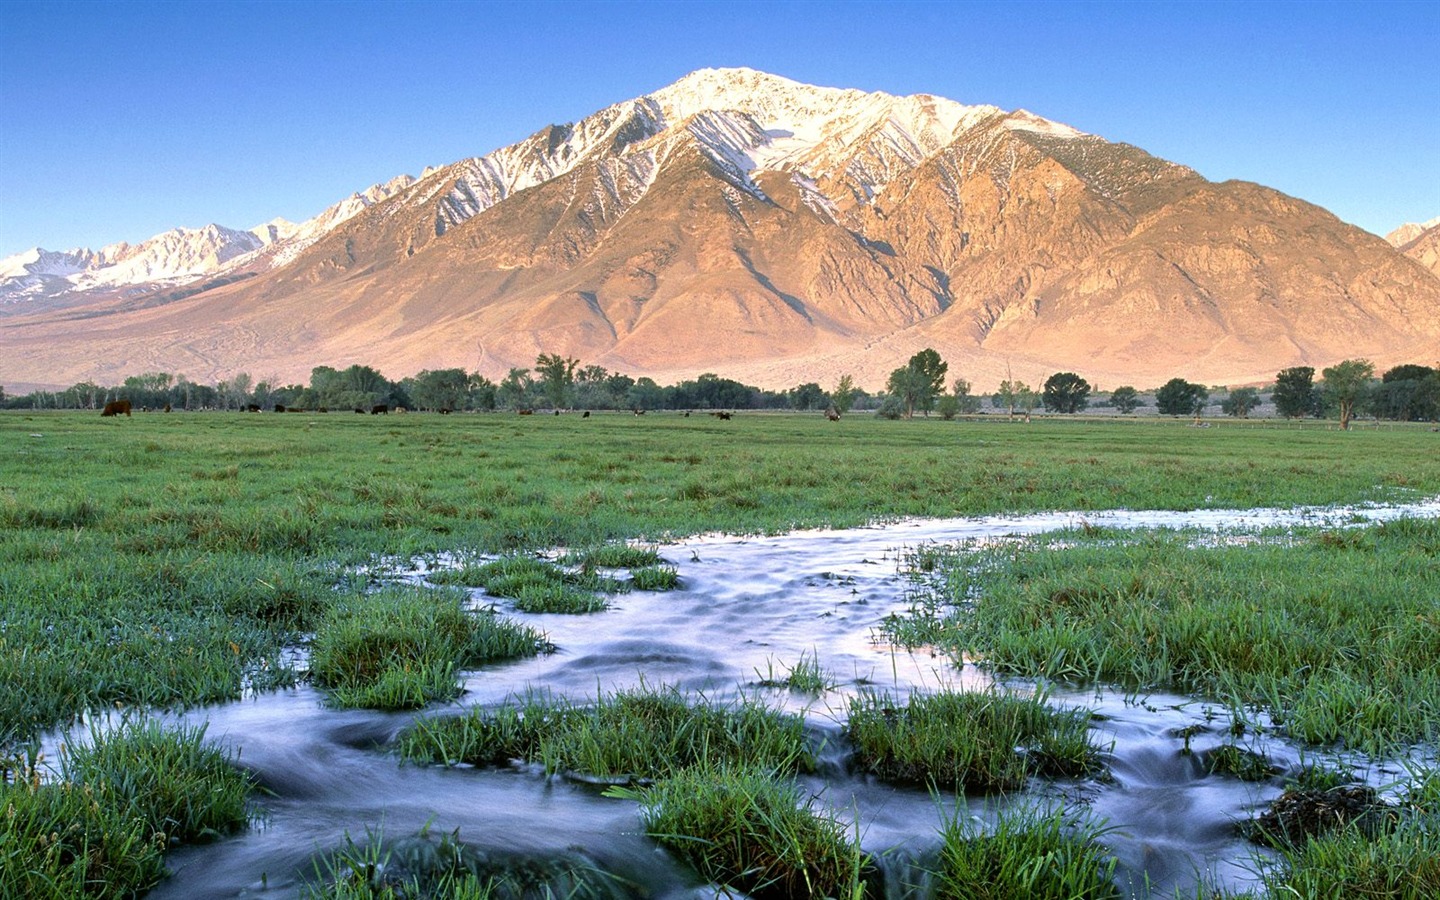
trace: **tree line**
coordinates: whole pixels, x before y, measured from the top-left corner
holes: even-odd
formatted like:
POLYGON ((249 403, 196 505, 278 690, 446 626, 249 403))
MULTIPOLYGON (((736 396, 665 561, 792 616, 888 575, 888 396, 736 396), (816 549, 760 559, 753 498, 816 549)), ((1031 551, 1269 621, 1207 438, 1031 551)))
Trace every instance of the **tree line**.
MULTIPOLYGON (((771 409, 826 410, 838 414, 861 408, 893 420, 934 413, 946 419, 982 412, 987 396, 973 393, 971 383, 962 377, 947 383, 948 365, 935 350, 926 347, 890 373, 883 391, 873 394, 861 389, 847 373, 829 391, 812 381, 781 391, 766 390, 711 373, 663 387, 649 377, 636 378, 555 354, 539 354, 533 367, 514 367, 499 381, 459 368, 429 370, 395 381, 366 365, 313 368, 308 384, 279 384, 273 379, 256 381, 245 372, 208 386, 168 372, 128 376, 120 385, 104 386, 86 381, 64 389, 8 397, 0 387, 0 404, 7 408, 48 409, 101 409, 109 400, 126 399, 136 408, 194 410, 286 407, 310 410, 371 409, 377 405, 439 411, 536 409, 639 410, 771 409)), ((1372 362, 1355 358, 1321 370, 1319 381, 1312 366, 1292 367, 1280 371, 1268 393, 1279 418, 1337 417, 1343 429, 1361 415, 1402 421, 1440 421, 1440 366, 1399 365, 1376 377, 1372 362)), ((1053 414, 1076 414, 1090 407, 1094 390, 1087 380, 1073 372, 1056 372, 1037 389, 1008 375, 988 398, 992 409, 1027 419, 1039 408, 1053 414)), ((1154 392, 1154 403, 1160 415, 1200 417, 1211 403, 1211 388, 1176 377, 1154 392)), ((1235 387, 1218 402, 1223 415, 1247 418, 1264 402, 1259 387, 1235 387)), ((1147 403, 1134 386, 1122 385, 1094 403, 1129 415, 1147 403)))

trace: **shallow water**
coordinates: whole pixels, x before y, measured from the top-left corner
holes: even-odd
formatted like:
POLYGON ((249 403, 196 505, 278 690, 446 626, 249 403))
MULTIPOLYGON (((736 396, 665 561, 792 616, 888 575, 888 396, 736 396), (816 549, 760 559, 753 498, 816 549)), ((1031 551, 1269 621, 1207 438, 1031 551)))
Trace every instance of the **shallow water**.
MULTIPOLYGON (((470 673, 460 701, 427 715, 496 703, 531 688, 579 699, 643 683, 672 685, 720 699, 750 692, 805 715, 813 728, 831 738, 832 758, 805 786, 849 820, 857 816, 862 845, 898 873, 905 859, 936 847, 940 825, 958 802, 846 774, 837 737, 846 700, 861 688, 907 694, 912 688, 983 687, 991 682, 981 670, 923 652, 911 653, 875 642, 875 628, 887 614, 908 609, 910 582, 896 570, 899 553, 915 545, 1038 533, 1072 526, 1242 528, 1353 523, 1408 515, 1440 517, 1440 501, 1403 507, 1179 512, 1124 511, 919 521, 840 531, 813 531, 768 538, 704 537, 661 548, 682 576, 677 592, 621 594, 608 612, 579 616, 511 614, 546 631, 558 652, 470 673), (837 686, 818 699, 757 686, 764 677, 779 677, 804 654, 815 656, 837 686)), ((209 722, 209 736, 240 748, 240 760, 264 786, 262 820, 244 833, 167 857, 174 874, 150 895, 156 898, 292 897, 315 874, 314 857, 378 827, 390 838, 408 837, 427 825, 486 848, 555 854, 578 851, 629 884, 624 895, 664 898, 715 896, 641 834, 635 803, 602 797, 597 790, 526 769, 495 770, 402 766, 385 747, 415 716, 327 709, 318 691, 302 687, 187 713, 183 720, 209 722)), ((1198 755, 1183 755, 1178 728, 1201 726, 1190 745, 1199 754, 1226 741, 1226 711, 1190 698, 1091 690, 1052 693, 1052 703, 1090 706, 1105 717, 1095 725, 1113 780, 1035 784, 1030 793, 996 801, 971 797, 963 814, 991 818, 1003 805, 1045 799, 1082 802, 1111 828, 1104 841, 1120 860, 1120 882, 1138 895, 1167 896, 1198 881, 1239 888, 1253 886, 1256 852, 1233 828, 1281 792, 1278 780, 1255 785, 1204 773, 1198 755)), ((1292 771, 1303 763, 1300 748, 1264 736, 1245 743, 1292 771)), ((1400 771, 1352 759, 1377 784, 1400 771)), ((890 896, 925 896, 921 888, 903 889, 891 877, 890 896)), ((403 576, 423 581, 423 566, 403 576)), ((1312 751, 1303 762, 1324 761, 1312 751)))

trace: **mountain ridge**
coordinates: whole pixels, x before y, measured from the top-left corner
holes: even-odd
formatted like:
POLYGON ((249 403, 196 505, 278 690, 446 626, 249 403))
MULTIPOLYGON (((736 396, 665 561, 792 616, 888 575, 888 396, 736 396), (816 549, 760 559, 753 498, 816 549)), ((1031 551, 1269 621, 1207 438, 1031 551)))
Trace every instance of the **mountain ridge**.
MULTIPOLYGON (((554 351, 636 375, 677 378, 714 370, 777 387, 851 373, 870 387, 921 346, 936 345, 958 373, 983 386, 1013 373, 1036 383, 1056 368, 1077 370, 1095 380, 1158 383, 1176 375, 1218 384, 1262 380, 1281 368, 1361 355, 1397 360, 1440 339, 1440 280, 1432 270, 1319 208, 1255 184, 1208 182, 1191 169, 1020 110, 806 85, 747 69, 701 70, 657 91, 607 107, 575 123, 547 126, 515 144, 358 192, 305 224, 269 223, 247 233, 259 246, 188 278, 204 290, 165 292, 151 285, 99 286, 43 304, 0 305, 0 346, 20 362, 0 365, 0 379, 47 367, 64 377, 100 371, 93 344, 102 335, 114 350, 104 365, 187 371, 192 377, 247 369, 302 380, 312 365, 359 362, 408 372, 459 365, 495 376, 554 351), (138 336, 135 329, 175 336, 169 342, 138 336)), ((57 255, 56 270, 80 263, 57 255)))

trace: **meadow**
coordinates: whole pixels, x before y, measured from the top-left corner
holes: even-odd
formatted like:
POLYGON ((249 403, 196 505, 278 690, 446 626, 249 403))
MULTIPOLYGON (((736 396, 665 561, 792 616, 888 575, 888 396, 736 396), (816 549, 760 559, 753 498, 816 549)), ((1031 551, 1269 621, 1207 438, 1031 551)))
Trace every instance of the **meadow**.
MULTIPOLYGON (((466 619, 455 596, 428 590, 420 608, 406 591, 372 590, 409 561, 566 548, 577 565, 623 540, 653 543, 704 532, 777 533, 808 527, 847 527, 883 519, 1060 510, 1240 508, 1412 500, 1440 494, 1440 437, 1423 427, 1339 430, 1190 425, 1189 421, 886 421, 855 415, 833 424, 818 415, 742 414, 729 421, 675 414, 577 416, 176 413, 103 420, 95 413, 0 414, 0 751, 4 798, 39 792, 33 742, 40 733, 91 710, 176 708, 235 698, 313 678, 331 688, 335 703, 408 709, 454 695, 454 671, 494 658, 546 651, 543 635, 466 619), (357 655, 386 656, 372 635, 407 647, 405 665, 425 672, 421 684, 355 681, 357 655), (297 670, 292 648, 313 636, 312 672, 297 670)), ((1337 735, 1322 703, 1305 719, 1279 675, 1201 678, 1207 657, 1161 669, 1140 650, 1125 656, 1076 652, 1055 664, 1044 648, 1008 646, 999 637, 1036 616, 1024 603, 1106 608, 1113 598, 1135 598, 1138 623, 1154 598, 1129 582, 1132 562, 1087 557, 1052 576, 1038 601, 1008 587, 998 562, 983 589, 1008 597, 993 623, 932 617, 930 640, 964 635, 1004 670, 1053 677, 1163 683, 1222 695, 1238 685, 1292 720, 1304 739, 1331 740, 1337 735)), ((1354 538, 1313 538, 1329 569, 1307 559, 1283 564, 1320 583, 1348 593, 1351 603, 1391 555, 1409 568, 1387 581, 1386 601, 1417 623, 1397 638, 1412 653, 1434 632, 1434 598, 1410 596, 1434 569, 1433 529, 1365 529, 1354 538)), ((70 788, 30 807, 34 829, 0 841, 0 857, 34 851, 73 871, 99 851, 46 845, 44 822, 64 820, 66 803, 92 801, 78 777, 70 788)), ((135 885, 154 879, 155 820, 113 811, 118 837, 97 857, 136 870, 135 885)), ((1434 737, 1429 712, 1410 703, 1415 722, 1402 732, 1366 731, 1359 743, 1434 737)), ((1154 560, 1144 563, 1157 591, 1194 594, 1190 563, 1165 577, 1154 560)), ((1281 563, 1239 550, 1222 567, 1253 580, 1281 563)), ((476 563, 452 577, 463 585, 518 575, 476 563)), ((734 796, 754 798, 753 772, 735 772, 734 796)), ((982 576, 952 567, 961 594, 982 576)), ((861 864, 840 835, 834 858, 861 864)), ((1147 551, 1157 558, 1183 557, 1183 547, 1147 551)), ((132 757, 164 756, 150 741, 132 757)), ((1397 629, 1363 619, 1381 637, 1397 629)), ((542 590, 517 581, 516 595, 542 590)), ((1025 833, 1055 824, 1042 816, 1025 833)))

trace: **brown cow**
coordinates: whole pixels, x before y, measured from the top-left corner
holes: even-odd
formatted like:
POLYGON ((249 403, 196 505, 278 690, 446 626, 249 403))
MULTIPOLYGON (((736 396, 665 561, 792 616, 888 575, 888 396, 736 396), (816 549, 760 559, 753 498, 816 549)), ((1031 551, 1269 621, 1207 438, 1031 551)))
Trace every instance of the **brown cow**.
POLYGON ((131 402, 126 399, 121 399, 107 402, 102 412, 102 417, 110 417, 117 416, 123 413, 125 416, 130 417, 132 408, 131 402))
POLYGON ((534 414, 534 410, 529 408, 524 408, 517 410, 517 414, 523 416, 529 416, 534 414))
POLYGON ((387 404, 375 404, 370 411, 370 414, 374 415, 385 414, 389 414, 389 408, 387 404))
POLYGON ((836 422, 840 421, 841 415, 833 404, 826 409, 825 413, 826 417, 829 421, 836 422))

